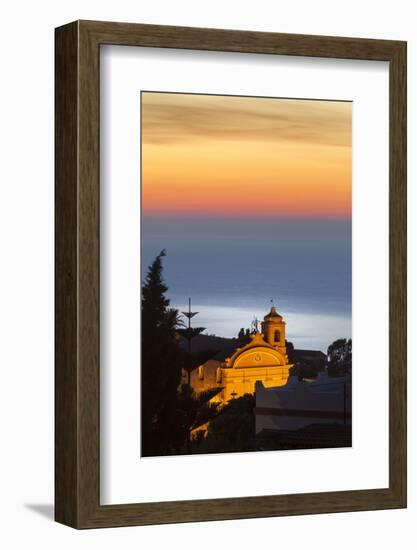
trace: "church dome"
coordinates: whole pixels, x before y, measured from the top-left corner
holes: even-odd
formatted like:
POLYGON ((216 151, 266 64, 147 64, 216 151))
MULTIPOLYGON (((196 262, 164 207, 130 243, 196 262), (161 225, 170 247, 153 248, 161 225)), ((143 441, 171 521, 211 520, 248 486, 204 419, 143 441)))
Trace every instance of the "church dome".
POLYGON ((275 306, 272 306, 270 312, 265 316, 264 317, 264 321, 280 321, 282 320, 282 316, 278 313, 275 306))

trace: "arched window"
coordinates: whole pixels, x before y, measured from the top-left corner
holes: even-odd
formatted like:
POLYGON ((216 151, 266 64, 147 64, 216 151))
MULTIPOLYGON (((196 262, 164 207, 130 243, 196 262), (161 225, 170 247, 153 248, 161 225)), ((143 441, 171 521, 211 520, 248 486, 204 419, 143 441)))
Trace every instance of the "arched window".
POLYGON ((280 332, 279 330, 275 330, 274 335, 274 342, 277 343, 280 341, 280 332))

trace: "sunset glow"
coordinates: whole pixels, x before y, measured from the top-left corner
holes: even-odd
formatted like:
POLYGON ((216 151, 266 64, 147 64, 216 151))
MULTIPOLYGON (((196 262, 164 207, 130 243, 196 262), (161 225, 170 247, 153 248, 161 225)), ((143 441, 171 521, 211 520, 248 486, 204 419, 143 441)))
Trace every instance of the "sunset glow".
POLYGON ((255 98, 143 92, 141 96, 142 106, 142 210, 145 215, 258 217, 263 216, 326 218, 351 218, 351 126, 352 104, 348 102, 255 98))

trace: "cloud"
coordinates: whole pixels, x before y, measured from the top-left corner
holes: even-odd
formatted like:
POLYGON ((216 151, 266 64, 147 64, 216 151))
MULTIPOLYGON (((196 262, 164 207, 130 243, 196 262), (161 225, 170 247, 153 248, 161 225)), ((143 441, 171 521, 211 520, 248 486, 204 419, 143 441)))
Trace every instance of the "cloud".
POLYGON ((187 141, 202 142, 210 140, 271 142, 294 141, 306 144, 345 147, 351 147, 351 102, 349 102, 222 96, 142 92, 142 139, 144 144, 163 145, 187 141))

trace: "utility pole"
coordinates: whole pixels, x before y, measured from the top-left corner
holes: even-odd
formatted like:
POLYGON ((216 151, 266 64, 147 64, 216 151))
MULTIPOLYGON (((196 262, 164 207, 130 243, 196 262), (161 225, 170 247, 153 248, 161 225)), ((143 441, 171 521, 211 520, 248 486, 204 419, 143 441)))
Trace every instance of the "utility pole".
MULTIPOLYGON (((189 397, 191 397, 191 373, 193 369, 193 363, 191 353, 192 349, 191 344, 191 340, 205 329, 202 327, 196 328, 192 328, 191 323, 191 319, 199 313, 191 311, 191 297, 188 300, 188 311, 182 313, 188 320, 188 324, 187 328, 180 331, 181 334, 187 341, 188 354, 186 367, 188 374, 187 384, 189 397)), ((186 433, 186 446, 187 454, 191 454, 191 418, 189 417, 187 422, 186 433)), ((191 411, 189 411, 189 415, 191 415, 191 411)))
MULTIPOLYGON (((198 312, 191 312, 191 299, 189 296, 188 303, 188 311, 182 313, 188 320, 188 325, 187 329, 181 332, 182 336, 187 340, 188 346, 187 344, 188 349, 187 350, 190 358, 191 356, 191 341, 197 334, 193 330, 191 326, 191 320, 194 316, 198 314, 198 312)), ((188 386, 190 390, 191 384, 191 368, 188 368, 188 386)))

